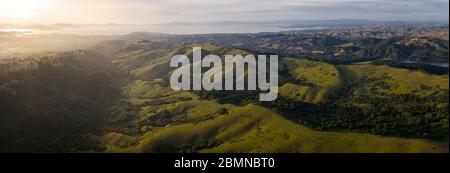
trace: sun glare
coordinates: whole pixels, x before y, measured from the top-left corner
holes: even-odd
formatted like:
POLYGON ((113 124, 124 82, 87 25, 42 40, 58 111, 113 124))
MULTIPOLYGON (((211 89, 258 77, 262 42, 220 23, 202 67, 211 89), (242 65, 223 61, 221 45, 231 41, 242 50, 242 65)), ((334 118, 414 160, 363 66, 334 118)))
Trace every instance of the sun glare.
POLYGON ((38 11, 43 9, 46 5, 46 0, 0 0, 0 14, 7 17, 11 19, 26 19, 31 17, 37 13, 38 11))

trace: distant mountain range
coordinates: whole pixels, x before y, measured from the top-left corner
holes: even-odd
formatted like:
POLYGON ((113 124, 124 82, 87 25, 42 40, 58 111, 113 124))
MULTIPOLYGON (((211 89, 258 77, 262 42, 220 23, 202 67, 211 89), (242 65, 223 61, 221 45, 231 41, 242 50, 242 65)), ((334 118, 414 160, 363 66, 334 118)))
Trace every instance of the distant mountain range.
POLYGON ((383 25, 387 24, 392 25, 403 25, 434 24, 448 24, 448 21, 380 21, 374 20, 352 19, 336 19, 334 20, 288 20, 266 21, 258 21, 254 22, 252 21, 222 21, 200 22, 172 22, 160 24, 166 26, 263 26, 282 27, 293 28, 326 27, 346 26, 365 25, 383 25))
POLYGON ((437 25, 448 24, 448 21, 381 21, 375 20, 353 19, 334 19, 332 20, 286 20, 264 21, 215 21, 195 22, 177 21, 158 24, 125 24, 111 23, 97 24, 93 23, 89 24, 56 23, 54 24, 5 24, 0 23, 0 29, 15 28, 29 29, 44 30, 53 30, 72 27, 106 27, 117 26, 115 27, 126 26, 128 27, 133 26, 172 26, 176 27, 185 26, 259 26, 270 27, 293 28, 302 28, 325 27, 359 26, 366 25, 418 25, 422 24, 431 25, 437 25))

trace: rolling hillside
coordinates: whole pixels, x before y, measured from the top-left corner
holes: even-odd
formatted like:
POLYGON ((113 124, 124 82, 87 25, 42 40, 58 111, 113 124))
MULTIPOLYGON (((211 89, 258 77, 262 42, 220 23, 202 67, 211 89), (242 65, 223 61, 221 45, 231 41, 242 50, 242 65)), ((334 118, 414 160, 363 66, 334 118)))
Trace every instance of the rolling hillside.
POLYGON ((264 103, 258 101, 258 92, 251 91, 207 92, 173 91, 169 85, 169 78, 174 69, 169 67, 170 58, 177 53, 192 57, 192 46, 202 46, 204 55, 212 53, 222 56, 226 54, 251 54, 248 50, 205 43, 201 44, 156 42, 144 40, 107 42, 88 50, 59 53, 49 53, 22 59, 12 59, 0 64, 0 138, 0 152, 172 152, 190 153, 195 152, 315 152, 448 152, 448 74, 443 75, 429 74, 424 72, 368 63, 337 65, 294 57, 280 57, 280 92, 277 101, 264 103))
POLYGON ((269 109, 251 104, 244 106, 238 106, 226 104, 219 104, 213 101, 198 100, 198 97, 187 92, 174 92, 169 89, 162 89, 158 82, 152 81, 136 81, 132 86, 126 87, 125 91, 128 95, 130 104, 137 107, 135 114, 131 114, 126 119, 132 119, 122 134, 116 132, 108 133, 99 139, 107 147, 105 152, 448 152, 445 143, 414 139, 407 139, 383 137, 365 134, 340 132, 318 132, 287 120, 277 113, 269 109), (154 90, 146 90, 151 87, 154 90))
MULTIPOLYGON (((123 99, 114 109, 113 127, 106 134, 93 137, 106 152, 448 152, 448 133, 443 132, 448 126, 448 116, 443 115, 448 109, 448 100, 437 95, 448 92, 448 75, 431 75, 420 72, 375 65, 335 65, 296 58, 283 58, 280 67, 287 72, 280 74, 283 79, 279 100, 267 106, 253 101, 253 96, 236 93, 221 94, 217 93, 176 92, 170 89, 167 81, 171 70, 164 66, 170 56, 178 52, 191 56, 192 45, 184 45, 169 48, 141 51, 139 56, 134 55, 118 57, 113 63, 138 79, 123 88, 123 99), (388 112, 384 115, 371 112, 384 107, 374 103, 374 99, 391 99, 410 94, 419 100, 430 97, 435 98, 420 108, 434 106, 440 109, 430 110, 430 116, 412 111, 388 112), (401 131, 401 128, 411 126, 418 127, 412 132, 429 133, 429 134, 411 134, 401 131), (423 139, 409 139, 400 137, 427 138, 431 134, 441 136, 438 141, 423 139), (428 122, 423 125, 413 124, 417 121, 428 122), (400 128, 397 132, 390 128, 400 128), (165 75, 152 76, 153 73, 165 75), (388 124, 393 121, 400 124, 388 124)), ((206 52, 217 53, 221 55, 232 52, 247 53, 243 50, 224 48, 206 44, 206 52)), ((394 104, 401 110, 411 108, 406 106, 416 101, 407 99, 394 104)))

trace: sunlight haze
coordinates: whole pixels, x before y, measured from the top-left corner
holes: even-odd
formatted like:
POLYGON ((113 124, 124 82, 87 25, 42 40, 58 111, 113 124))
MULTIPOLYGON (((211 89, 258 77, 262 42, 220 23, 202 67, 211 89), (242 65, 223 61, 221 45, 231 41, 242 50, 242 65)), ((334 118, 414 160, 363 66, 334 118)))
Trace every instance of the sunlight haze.
POLYGON ((110 23, 131 24, 153 24, 173 22, 224 21, 232 21, 236 20, 243 21, 282 20, 310 20, 333 19, 347 19, 351 18, 379 20, 437 20, 444 21, 448 20, 448 0, 383 0, 379 1, 365 0, 346 0, 342 1, 330 0, 282 0, 278 1, 258 0, 218 0, 214 1, 200 0, 185 1, 181 0, 99 0, 95 1, 87 0, 0 0, 0 23, 55 24, 53 23, 98 24, 110 23))

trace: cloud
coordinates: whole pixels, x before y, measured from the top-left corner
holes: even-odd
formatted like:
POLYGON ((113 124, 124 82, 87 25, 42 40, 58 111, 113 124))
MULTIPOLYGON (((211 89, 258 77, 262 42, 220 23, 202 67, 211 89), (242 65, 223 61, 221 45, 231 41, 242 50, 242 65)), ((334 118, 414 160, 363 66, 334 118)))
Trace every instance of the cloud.
POLYGON ((208 21, 230 21, 234 20, 245 21, 286 20, 302 20, 335 19, 349 18, 358 19, 391 20, 448 20, 449 8, 449 0, 98 0, 94 1, 90 0, 48 0, 54 2, 54 7, 36 17, 42 22, 50 23, 55 22, 80 23, 110 23, 149 24, 179 21, 195 22, 208 21))
POLYGON ((152 4, 157 6, 164 11, 168 20, 177 21, 199 21, 238 20, 258 21, 265 20, 318 19, 355 18, 381 20, 448 20, 449 8, 449 0, 213 0, 193 0, 189 1, 179 0, 152 0, 148 1, 140 0, 140 2, 152 4))

